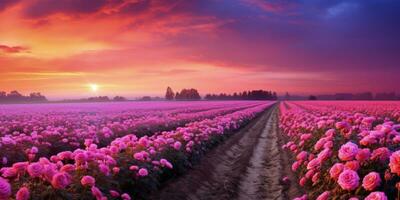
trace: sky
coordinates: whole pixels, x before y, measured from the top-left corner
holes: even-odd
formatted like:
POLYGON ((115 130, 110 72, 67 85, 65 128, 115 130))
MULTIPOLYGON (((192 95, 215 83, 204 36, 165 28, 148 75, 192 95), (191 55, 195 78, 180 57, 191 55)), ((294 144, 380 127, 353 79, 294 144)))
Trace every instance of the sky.
POLYGON ((219 0, 94 0, 87 1, 74 0, 0 0, 0 90, 6 91, 17 90, 22 93, 41 92, 51 99, 73 98, 100 95, 135 97, 143 95, 163 95, 167 86, 171 86, 175 91, 184 88, 197 88, 201 94, 260 89, 272 90, 282 94, 287 91, 292 94, 320 94, 342 92, 399 92, 400 56, 400 1, 396 0, 219 0), (97 90, 93 90, 93 85, 97 85, 97 90))

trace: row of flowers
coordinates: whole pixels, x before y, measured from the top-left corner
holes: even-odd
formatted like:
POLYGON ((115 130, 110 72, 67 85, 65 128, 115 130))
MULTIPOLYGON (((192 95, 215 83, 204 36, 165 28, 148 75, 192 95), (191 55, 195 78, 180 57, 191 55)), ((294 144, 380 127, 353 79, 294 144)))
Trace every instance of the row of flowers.
POLYGON ((138 137, 132 134, 117 138, 105 147, 100 147, 88 138, 85 142, 86 148, 72 151, 63 151, 49 158, 41 157, 35 162, 28 161, 14 163, 9 167, 0 168, 1 175, 0 182, 0 199, 14 198, 18 200, 35 199, 109 199, 121 199, 128 200, 132 198, 144 198, 159 187, 162 182, 171 177, 184 172, 184 169, 190 166, 191 161, 199 157, 209 148, 228 135, 245 124, 274 103, 272 101, 267 103, 254 105, 248 108, 213 118, 190 123, 173 131, 165 131, 149 136, 138 137))
MULTIPOLYGON (((152 107, 138 107, 137 105, 128 103, 106 104, 99 106, 97 111, 83 108, 78 110, 72 105, 65 105, 60 111, 48 111, 34 112, 35 107, 25 109, 23 112, 10 111, 0 116, 0 131, 2 136, 0 139, 0 153, 1 159, 0 166, 8 166, 12 163, 28 159, 32 161, 39 157, 49 157, 59 152, 69 150, 71 151, 78 148, 83 148, 85 140, 89 140, 101 147, 106 146, 114 139, 134 132, 137 136, 148 135, 158 131, 171 130, 190 122, 211 118, 221 115, 231 113, 252 106, 260 104, 260 102, 237 102, 234 106, 230 103, 210 103, 194 104, 190 107, 185 102, 181 103, 176 103, 172 108, 170 104, 157 105, 155 102, 152 107), (125 110, 121 109, 123 105, 127 108, 125 110)), ((52 107, 52 105, 40 105, 52 107)))
POLYGON ((383 115, 378 109, 386 110, 385 106, 393 108, 393 102, 370 104, 370 110, 362 103, 354 102, 343 105, 343 102, 283 102, 280 107, 281 112, 280 127, 289 140, 283 147, 293 154, 294 160, 292 170, 298 174, 299 185, 303 187, 307 193, 295 199, 301 200, 312 199, 322 200, 333 199, 346 199, 355 200, 359 199, 376 200, 399 199, 400 181, 400 125, 397 120, 396 114, 399 110, 383 115), (382 106, 377 109, 376 104, 382 106))

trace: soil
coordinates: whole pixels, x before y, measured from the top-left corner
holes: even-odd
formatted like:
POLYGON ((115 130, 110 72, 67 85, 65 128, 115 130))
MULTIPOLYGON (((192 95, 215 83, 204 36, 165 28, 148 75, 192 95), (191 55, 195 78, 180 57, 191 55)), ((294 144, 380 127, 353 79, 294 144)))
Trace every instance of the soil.
POLYGON ((226 141, 209 152, 202 158, 200 163, 196 165, 184 175, 168 181, 157 193, 151 195, 151 199, 179 200, 184 199, 196 199, 203 200, 214 199, 218 200, 233 199, 243 200, 256 199, 291 199, 302 194, 295 175, 291 172, 290 157, 285 151, 281 150, 281 145, 284 144, 284 139, 279 131, 278 124, 279 109, 277 104, 268 109, 259 117, 254 120, 238 132, 229 137, 226 141), (290 178, 290 182, 283 182, 282 178, 286 176, 290 178))

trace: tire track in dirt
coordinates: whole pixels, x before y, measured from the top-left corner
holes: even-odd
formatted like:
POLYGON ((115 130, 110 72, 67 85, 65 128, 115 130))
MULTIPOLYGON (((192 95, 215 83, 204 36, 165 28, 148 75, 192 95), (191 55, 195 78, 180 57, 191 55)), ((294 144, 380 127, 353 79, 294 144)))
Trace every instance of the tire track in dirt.
POLYGON ((278 106, 274 105, 266 110, 261 116, 254 120, 238 132, 234 134, 223 143, 206 154, 199 164, 182 176, 169 182, 156 194, 152 195, 151 199, 166 199, 170 200, 181 199, 198 199, 202 200, 213 199, 223 200, 228 199, 288 199, 289 195, 285 194, 288 187, 280 184, 281 177, 287 172, 287 167, 281 167, 285 163, 282 158, 286 157, 280 149, 281 143, 278 128, 278 106))
POLYGON ((280 161, 280 147, 278 146, 277 127, 277 109, 274 109, 270 118, 266 123, 264 129, 261 134, 254 150, 245 174, 240 183, 238 199, 242 200, 253 199, 282 199, 283 186, 279 183, 282 176, 280 161))

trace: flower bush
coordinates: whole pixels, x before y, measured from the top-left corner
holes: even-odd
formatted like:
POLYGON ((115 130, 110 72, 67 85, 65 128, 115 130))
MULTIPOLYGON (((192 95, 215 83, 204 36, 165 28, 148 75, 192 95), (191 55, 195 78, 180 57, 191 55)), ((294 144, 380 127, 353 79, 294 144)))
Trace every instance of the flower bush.
POLYGON ((400 149, 400 126, 399 122, 400 104, 396 102, 332 102, 328 101, 300 102, 283 102, 280 106, 281 113, 280 120, 280 127, 288 142, 282 147, 292 153, 294 158, 292 169, 298 176, 299 183, 307 193, 295 199, 396 199, 400 198, 400 149))

